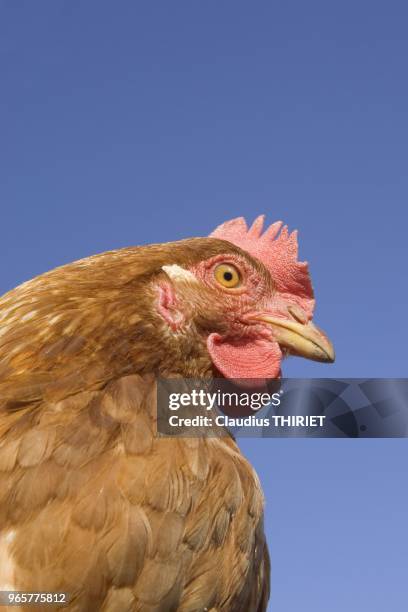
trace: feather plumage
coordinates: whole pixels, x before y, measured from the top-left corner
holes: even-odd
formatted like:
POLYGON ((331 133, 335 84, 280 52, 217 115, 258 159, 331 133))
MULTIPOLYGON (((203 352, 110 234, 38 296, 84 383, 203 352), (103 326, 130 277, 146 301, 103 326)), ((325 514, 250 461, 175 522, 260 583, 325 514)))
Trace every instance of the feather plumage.
MULTIPOLYGON (((162 266, 168 263, 191 267, 209 256, 232 250, 242 256, 240 249, 217 239, 195 239, 174 244, 130 249, 100 255, 54 270, 6 294, 0 302, 0 502, 1 534, 14 533, 6 549, 12 568, 0 570, 2 583, 12 580, 14 590, 66 591, 72 596, 67 610, 142 611, 265 611, 270 571, 262 526, 263 498, 258 479, 232 439, 167 440, 156 437, 154 377, 161 375, 203 376, 213 373, 213 366, 200 335, 192 346, 190 331, 174 339, 152 308, 155 298, 150 279, 163 277, 162 266)), ((195 323, 194 333, 208 328, 208 296, 204 287, 202 294, 206 307, 195 323)), ((262 265, 255 261, 251 264, 261 271, 262 265)))

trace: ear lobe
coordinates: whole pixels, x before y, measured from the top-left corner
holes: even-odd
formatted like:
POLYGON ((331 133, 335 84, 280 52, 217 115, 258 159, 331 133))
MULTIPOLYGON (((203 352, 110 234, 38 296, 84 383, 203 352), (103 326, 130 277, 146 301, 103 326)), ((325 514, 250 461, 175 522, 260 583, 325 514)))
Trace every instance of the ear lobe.
POLYGON ((177 299, 172 285, 167 282, 162 282, 158 287, 158 297, 157 308, 159 313, 168 324, 173 331, 178 331, 182 326, 184 324, 185 318, 182 312, 181 313, 177 306, 177 299))

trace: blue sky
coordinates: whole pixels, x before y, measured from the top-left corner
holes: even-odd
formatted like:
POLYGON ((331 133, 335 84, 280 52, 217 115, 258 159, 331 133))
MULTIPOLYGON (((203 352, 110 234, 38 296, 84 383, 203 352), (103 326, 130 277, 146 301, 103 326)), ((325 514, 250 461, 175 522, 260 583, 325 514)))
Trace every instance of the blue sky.
MULTIPOLYGON (((250 219, 264 211, 271 222, 280 218, 300 231, 301 256, 309 260, 317 296, 316 321, 330 333, 337 350, 337 364, 330 366, 292 359, 285 364, 286 376, 407 376, 407 200, 408 84, 406 73, 408 8, 405 2, 377 0, 247 2, 226 0, 164 2, 60 1, 0 1, 0 120, 1 292, 54 266, 100 251, 131 244, 165 241, 209 233, 218 223, 240 214, 250 219)), ((405 610, 408 593, 406 578, 407 516, 406 441, 262 440, 242 440, 242 447, 259 472, 266 492, 268 534, 273 557, 273 612, 292 612, 296 609, 324 612, 405 610)))

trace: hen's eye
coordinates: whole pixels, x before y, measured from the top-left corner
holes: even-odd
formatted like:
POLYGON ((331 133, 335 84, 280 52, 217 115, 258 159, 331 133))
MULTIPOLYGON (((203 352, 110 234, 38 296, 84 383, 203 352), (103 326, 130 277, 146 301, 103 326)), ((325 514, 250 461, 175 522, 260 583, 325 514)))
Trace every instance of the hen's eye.
POLYGON ((218 283, 224 287, 229 288, 234 288, 238 287, 241 283, 241 277, 239 272, 236 267, 230 264, 221 264, 215 267, 214 274, 215 278, 218 283))

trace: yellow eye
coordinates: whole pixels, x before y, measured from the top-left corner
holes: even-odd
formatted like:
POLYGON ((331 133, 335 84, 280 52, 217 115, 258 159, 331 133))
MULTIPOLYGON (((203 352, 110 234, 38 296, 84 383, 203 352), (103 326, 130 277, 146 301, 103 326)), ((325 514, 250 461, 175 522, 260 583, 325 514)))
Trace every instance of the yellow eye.
POLYGON ((241 283, 241 279, 239 271, 233 265, 229 264, 219 264, 214 271, 214 275, 217 282, 224 287, 229 288, 234 288, 238 287, 241 283))

